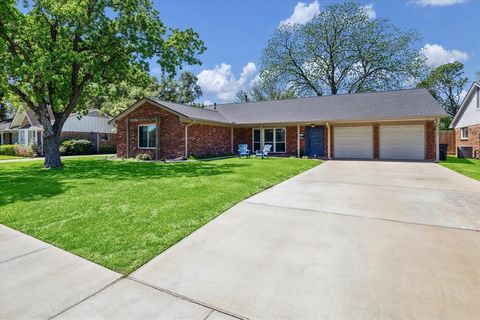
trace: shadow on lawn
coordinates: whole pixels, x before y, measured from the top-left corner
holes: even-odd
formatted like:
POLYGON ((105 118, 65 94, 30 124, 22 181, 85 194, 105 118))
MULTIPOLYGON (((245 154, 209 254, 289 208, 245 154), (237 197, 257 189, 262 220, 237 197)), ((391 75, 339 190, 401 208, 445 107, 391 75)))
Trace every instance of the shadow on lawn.
POLYGON ((447 161, 443 161, 443 163, 450 164, 475 164, 474 162, 466 158, 448 157, 447 161))
POLYGON ((138 181, 162 178, 186 178, 205 177, 233 173, 233 169, 252 166, 248 163, 228 163, 198 162, 172 163, 168 164, 151 162, 112 161, 100 160, 70 160, 65 162, 64 168, 57 170, 46 170, 42 168, 40 163, 33 165, 23 163, 0 171, 0 206, 19 201, 31 201, 54 196, 62 193, 73 187, 72 180, 88 179, 100 179, 109 181, 134 180, 138 181))

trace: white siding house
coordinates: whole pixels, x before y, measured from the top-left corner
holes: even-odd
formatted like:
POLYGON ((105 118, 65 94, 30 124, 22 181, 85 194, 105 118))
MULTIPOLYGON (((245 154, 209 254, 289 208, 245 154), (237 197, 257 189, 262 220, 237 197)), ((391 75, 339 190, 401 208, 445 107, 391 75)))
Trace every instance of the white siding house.
POLYGON ((91 109, 88 114, 80 118, 75 114, 70 115, 63 127, 63 131, 68 132, 89 132, 110 133, 114 133, 116 128, 112 125, 108 124, 109 118, 98 111, 99 110, 91 109))
POLYGON ((452 122, 451 127, 455 129, 455 134, 457 149, 457 156, 466 157, 480 157, 480 82, 475 80, 464 99, 457 114, 452 122))

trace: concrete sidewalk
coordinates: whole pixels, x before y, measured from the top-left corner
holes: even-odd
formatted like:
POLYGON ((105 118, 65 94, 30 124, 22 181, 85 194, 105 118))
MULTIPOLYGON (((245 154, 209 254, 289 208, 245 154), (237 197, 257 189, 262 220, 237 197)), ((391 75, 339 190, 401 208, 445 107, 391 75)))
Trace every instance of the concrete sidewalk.
MULTIPOLYGON (((35 158, 26 158, 16 159, 4 160, 0 160, 0 164, 5 163, 18 162, 33 161, 37 161, 44 160, 44 157, 39 157, 35 158)), ((65 159, 73 158, 92 157, 96 157, 94 156, 101 157, 109 157, 116 156, 116 154, 94 154, 90 155, 79 155, 67 156, 63 156, 60 158, 65 159)))
POLYGON ((133 280, 122 278, 122 275, 2 225, 0 225, 0 319, 133 319, 169 319, 224 320, 233 319, 226 315, 201 305, 133 280))

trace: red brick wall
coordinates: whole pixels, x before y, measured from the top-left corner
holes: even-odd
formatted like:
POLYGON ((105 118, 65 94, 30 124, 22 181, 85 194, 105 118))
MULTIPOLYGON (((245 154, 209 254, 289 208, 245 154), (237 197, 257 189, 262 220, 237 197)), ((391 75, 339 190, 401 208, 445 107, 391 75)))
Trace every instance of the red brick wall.
POLYGON ((210 154, 212 155, 231 154, 231 127, 225 127, 206 125, 191 125, 188 129, 188 149, 189 155, 201 155, 210 154))
MULTIPOLYGON (((171 159, 184 157, 185 153, 185 146, 184 142, 185 134, 185 124, 181 122, 178 116, 149 103, 145 103, 117 122, 118 141, 117 146, 117 156, 122 157, 126 157, 126 139, 127 123, 128 119, 132 120, 129 125, 129 157, 135 157, 142 152, 148 154, 155 159, 156 155, 156 149, 138 149, 138 126, 142 124, 155 124, 157 116, 159 118, 158 139, 159 159, 171 159)), ((227 127, 195 124, 188 127, 188 155, 223 154, 230 153, 231 145, 231 131, 230 127, 227 127)))
POLYGON ((152 120, 142 120, 129 122, 129 157, 136 157, 137 154, 143 153, 148 154, 154 159, 156 155, 156 150, 152 149, 138 149, 138 126, 142 124, 150 124, 155 123, 155 118, 159 116, 160 122, 158 130, 159 158, 164 159, 180 158, 184 156, 184 131, 185 125, 179 121, 179 117, 147 102, 133 111, 125 117, 117 121, 117 156, 124 158, 127 154, 126 136, 128 119, 136 119, 149 118, 152 120))
POLYGON ((252 133, 252 128, 234 128, 234 153, 238 153, 238 145, 241 144, 247 144, 249 149, 253 151, 253 147, 252 142, 253 142, 252 133))
POLYGON ((433 121, 427 121, 426 124, 426 160, 435 160, 436 158, 435 136, 435 125, 433 121))
POLYGON ((374 124, 373 127, 373 158, 375 159, 379 159, 380 156, 379 151, 379 142, 380 144, 379 137, 379 126, 378 124, 374 124))
POLYGON ((474 156, 480 154, 480 123, 479 125, 471 126, 468 127, 468 139, 464 140, 461 139, 461 133, 459 128, 455 130, 455 138, 457 147, 472 147, 473 151, 472 156, 474 156))

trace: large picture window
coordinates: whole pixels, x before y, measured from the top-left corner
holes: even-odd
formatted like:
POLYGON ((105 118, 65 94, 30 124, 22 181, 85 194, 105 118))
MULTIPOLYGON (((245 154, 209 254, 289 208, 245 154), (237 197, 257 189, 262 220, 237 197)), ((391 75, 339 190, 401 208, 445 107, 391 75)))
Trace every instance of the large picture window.
POLYGON ((138 128, 138 147, 144 149, 155 149, 157 145, 157 129, 156 125, 139 125, 138 128))
POLYGON ((254 151, 263 149, 264 145, 272 145, 272 152, 277 152, 279 153, 286 152, 286 128, 264 128, 266 129, 255 128, 252 135, 253 137, 253 149, 254 151))

